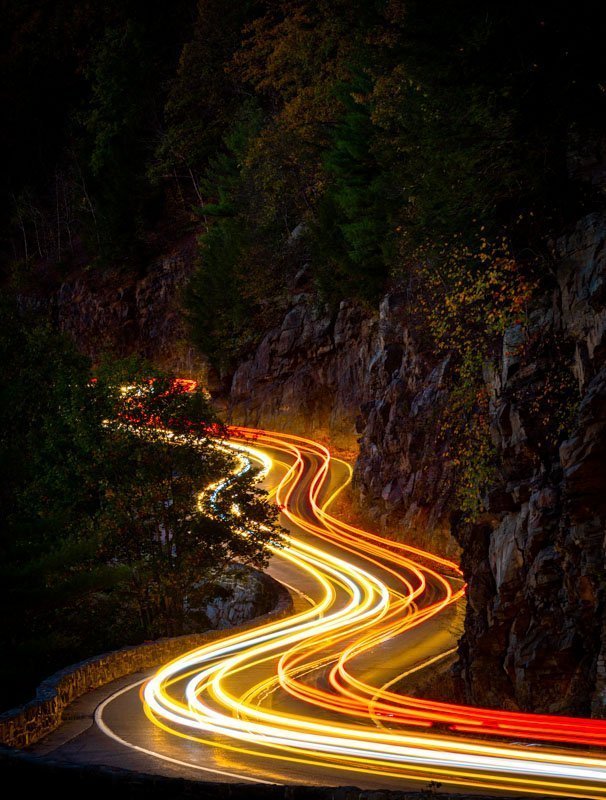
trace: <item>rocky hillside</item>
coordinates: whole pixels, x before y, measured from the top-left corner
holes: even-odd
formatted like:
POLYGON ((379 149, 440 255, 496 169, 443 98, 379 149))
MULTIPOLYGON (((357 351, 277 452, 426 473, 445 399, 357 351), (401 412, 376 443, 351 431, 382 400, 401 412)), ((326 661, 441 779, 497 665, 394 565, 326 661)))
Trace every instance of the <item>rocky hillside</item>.
POLYGON ((329 438, 334 445, 349 450, 359 450, 354 473, 354 488, 361 507, 384 531, 436 547, 445 553, 454 553, 459 548, 449 533, 450 464, 442 457, 447 443, 440 439, 440 409, 447 397, 444 382, 449 360, 435 361, 423 354, 406 325, 406 297, 400 293, 386 296, 375 314, 351 302, 342 302, 336 314, 318 309, 310 292, 294 294, 292 306, 280 325, 266 333, 254 355, 235 371, 230 394, 230 419, 248 425, 290 430, 320 438, 329 438))
POLYGON ((457 534, 463 549, 463 566, 469 581, 466 633, 460 648, 461 679, 471 702, 496 706, 507 702, 511 707, 551 712, 605 715, 606 707, 605 624, 606 417, 606 293, 605 218, 591 215, 554 245, 554 261, 557 266, 554 289, 533 312, 526 348, 519 348, 522 332, 514 326, 504 336, 501 364, 486 375, 491 394, 491 434, 500 456, 501 476, 486 500, 487 512, 476 524, 459 528, 457 534), (550 439, 551 427, 560 415, 571 414, 574 435, 562 443, 550 439), (573 373, 579 394, 568 410, 557 402, 559 384, 573 373))
MULTIPOLYGON (((376 311, 347 300, 333 312, 318 306, 304 270, 296 278, 290 305, 280 324, 265 333, 253 354, 236 369, 226 404, 231 421, 293 431, 329 440, 337 447, 356 453, 354 496, 377 527, 392 535, 461 556, 469 587, 466 632, 461 644, 457 678, 461 690, 472 703, 555 712, 603 714, 606 708, 606 641, 604 537, 606 499, 606 372, 604 338, 606 327, 606 221, 592 214, 553 244, 553 287, 535 302, 527 327, 513 326, 504 334, 499 362, 485 365, 484 377, 490 397, 490 428, 499 471, 484 500, 484 513, 472 524, 456 523, 450 442, 443 421, 449 403, 450 371, 448 357, 435 357, 409 324, 410 297, 405 293, 387 294, 376 311), (562 443, 559 430, 574 432, 562 443)), ((188 248, 154 263, 145 277, 119 285, 113 279, 95 287, 83 277, 63 284, 54 302, 58 320, 92 357, 109 348, 122 354, 136 351, 190 374, 205 375, 205 364, 186 343, 179 294, 192 266, 188 248)))
MULTIPOLYGON (((606 221, 596 214, 580 221, 576 229, 553 244, 554 286, 531 310, 528 329, 516 324, 504 333, 500 363, 485 365, 485 382, 490 394, 490 426, 499 472, 484 501, 485 511, 474 524, 454 525, 469 586, 466 632, 460 647, 459 678, 461 688, 472 703, 563 713, 603 714, 606 708, 604 523, 606 515, 606 382, 604 340, 606 325, 606 221), (565 428, 576 433, 562 443, 557 434, 565 428)), ((442 427, 442 412, 449 402, 449 359, 427 355, 407 324, 407 297, 401 293, 386 296, 376 314, 344 301, 334 315, 317 309, 310 294, 301 290, 279 326, 267 332, 255 354, 235 371, 231 391, 231 417, 243 423, 295 430, 351 447, 357 433, 359 446, 354 485, 360 503, 383 530, 451 553, 456 551, 453 529, 453 466, 448 456, 449 440, 442 427)))
POLYGON ((137 354, 183 374, 199 377, 205 381, 207 369, 206 361, 188 341, 181 299, 182 291, 191 274, 195 259, 195 241, 193 237, 178 242, 168 254, 153 259, 140 274, 117 268, 103 272, 95 270, 75 272, 60 282, 54 281, 51 290, 26 292, 27 302, 49 306, 51 314, 60 328, 73 337, 81 351, 95 360, 102 354, 112 354, 121 357, 137 354))

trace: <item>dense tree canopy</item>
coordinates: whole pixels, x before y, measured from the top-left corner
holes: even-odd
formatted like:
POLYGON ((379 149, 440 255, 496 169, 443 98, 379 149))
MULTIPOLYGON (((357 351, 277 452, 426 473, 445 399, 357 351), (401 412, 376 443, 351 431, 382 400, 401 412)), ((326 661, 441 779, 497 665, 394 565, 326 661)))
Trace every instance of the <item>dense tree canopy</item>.
POLYGON ((200 269, 190 299, 194 336, 223 370, 252 344, 302 263, 309 262, 321 299, 333 301, 347 295, 374 302, 391 276, 407 273, 419 247, 434 241, 439 249, 453 234, 475 237, 481 227, 498 237, 505 232, 518 250, 534 246, 575 212, 596 202, 582 169, 605 121, 605 69, 591 2, 567 7, 537 0, 519 5, 500 0, 429 3, 413 0, 338 0, 244 0, 227 4, 214 0, 142 3, 27 3, 3 0, 5 102, 12 110, 0 149, 6 160, 2 227, 6 251, 16 263, 125 260, 143 264, 146 254, 188 229, 200 234, 200 269), (293 250, 291 233, 304 230, 293 250))

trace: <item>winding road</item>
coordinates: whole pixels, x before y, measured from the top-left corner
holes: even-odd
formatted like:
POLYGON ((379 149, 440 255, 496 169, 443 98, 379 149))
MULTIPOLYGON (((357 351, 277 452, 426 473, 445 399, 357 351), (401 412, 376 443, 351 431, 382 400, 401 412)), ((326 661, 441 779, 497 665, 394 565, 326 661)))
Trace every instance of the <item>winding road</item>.
MULTIPOLYGON (((255 467, 279 506, 290 537, 273 551, 270 573, 289 588, 295 600, 291 616, 214 641, 161 667, 154 675, 132 679, 101 699, 94 713, 95 724, 59 746, 52 754, 66 760, 106 763, 215 780, 263 783, 354 784, 363 788, 421 789, 438 782, 444 789, 500 795, 547 795, 584 798, 606 798, 606 721, 501 712, 423 700, 405 694, 415 673, 440 661, 454 650, 462 625, 464 586, 458 567, 450 561, 349 525, 331 514, 331 504, 351 479, 351 468, 318 443, 292 435, 233 427, 226 445, 237 451, 237 472, 255 467)), ((211 503, 232 477, 206 491, 211 503)))

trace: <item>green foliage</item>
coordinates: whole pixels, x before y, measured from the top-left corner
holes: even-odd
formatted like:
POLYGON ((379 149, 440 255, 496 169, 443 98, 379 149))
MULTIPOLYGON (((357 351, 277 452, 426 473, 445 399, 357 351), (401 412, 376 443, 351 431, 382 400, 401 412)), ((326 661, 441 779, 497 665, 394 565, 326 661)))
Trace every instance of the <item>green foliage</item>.
POLYGON ((202 239, 200 265, 188 287, 187 303, 190 309, 191 334, 194 341, 220 370, 229 366, 234 354, 238 349, 237 339, 248 320, 247 305, 240 291, 236 278, 244 247, 243 234, 236 220, 229 219, 213 226, 202 239))
POLYGON ((449 451, 445 455, 454 469, 454 505, 466 521, 473 521, 483 509, 482 497, 486 489, 497 476, 496 450, 491 440, 489 428, 489 403, 487 391, 482 378, 482 368, 485 362, 485 357, 480 350, 466 350, 461 355, 461 361, 455 371, 454 383, 449 394, 440 435, 449 442, 449 451))
POLYGON ((140 29, 130 20, 123 25, 108 29, 94 50, 86 75, 91 87, 91 99, 88 111, 84 117, 84 125, 91 139, 90 152, 90 169, 97 198, 101 240, 105 248, 109 245, 114 252, 123 248, 133 236, 140 225, 141 201, 144 187, 142 171, 145 155, 141 145, 142 130, 147 104, 145 79, 149 66, 148 59, 140 29))
POLYGON ((179 49, 174 39, 183 36, 183 26, 189 15, 190 1, 180 0, 169 9, 161 2, 155 0, 149 7, 126 6, 116 20, 111 20, 94 46, 84 69, 90 94, 79 117, 86 133, 84 145, 89 158, 91 191, 94 196, 101 243, 105 255, 114 257, 132 251, 133 245, 140 243, 162 207, 162 198, 157 187, 152 185, 148 178, 149 165, 153 158, 153 145, 166 94, 165 82, 174 71, 179 49))
POLYGON ((2 535, 0 539, 1 583, 0 604, 2 648, 12 654, 3 669, 19 664, 19 674, 4 682, 3 705, 12 692, 31 691, 31 682, 60 665, 62 657, 75 654, 74 646, 86 625, 85 603, 96 593, 110 590, 120 576, 114 565, 99 563, 94 517, 99 504, 99 488, 93 456, 102 443, 86 360, 76 354, 69 342, 44 324, 36 324, 23 318, 12 304, 3 299, 0 347, 3 369, 0 381, 0 463, 1 467, 0 512, 2 535), (45 650, 52 637, 54 650, 45 650), (72 619, 79 608, 83 615, 72 619))
POLYGON ((324 166, 328 179, 328 185, 320 204, 314 229, 320 289, 324 295, 356 296, 374 302, 384 288, 389 266, 390 234, 390 217, 396 207, 397 193, 379 162, 375 151, 376 137, 369 98, 373 83, 368 75, 360 74, 355 81, 338 87, 337 92, 343 112, 332 133, 331 143, 324 155, 324 166))
POLYGON ((538 287, 538 281, 533 275, 537 270, 537 264, 529 261, 522 263, 515 258, 507 237, 492 241, 481 232, 464 241, 456 233, 451 241, 442 243, 435 241, 429 246, 417 249, 414 254, 415 264, 411 268, 419 285, 418 302, 436 348, 443 351, 453 351, 460 354, 464 363, 475 361, 481 369, 481 360, 494 355, 493 348, 501 342, 499 338, 510 325, 523 323, 526 319, 530 302, 538 287))
MULTIPOLYGON (((225 70, 225 65, 239 45, 241 30, 249 15, 251 2, 226 3, 221 0, 199 0, 193 30, 183 45, 175 75, 170 82, 165 109, 166 123, 158 145, 152 175, 156 180, 171 173, 186 186, 191 182, 191 189, 187 195, 194 197, 204 191, 198 185, 200 176, 209 160, 215 157, 239 104, 233 81, 225 70)), ((197 202, 204 198, 197 197, 197 202)))
POLYGON ((4 476, 0 497, 2 512, 5 519, 19 513, 20 523, 31 527, 31 545, 47 542, 59 526, 71 533, 76 527, 83 514, 94 505, 96 492, 91 473, 91 466, 84 457, 96 446, 100 432, 96 429, 94 401, 88 385, 88 366, 86 360, 77 354, 69 342, 45 324, 37 325, 22 319, 13 306, 2 299, 3 330, 0 339, 0 350, 4 367, 0 385, 0 411, 2 418, 0 450, 4 476), (26 497, 18 498, 20 487, 27 487, 26 497), (34 382, 43 389, 34 391, 34 382))
POLYGON ((74 4, 65 0, 34 3, 9 0, 3 4, 7 49, 2 61, 8 72, 3 99, 10 110, 2 144, 4 190, 0 214, 0 232, 4 248, 12 250, 10 258, 72 260, 84 254, 92 261, 101 253, 107 259, 131 254, 149 236, 164 202, 161 192, 146 179, 161 124, 168 79, 172 76, 187 32, 195 0, 176 0, 169 5, 162 0, 92 3, 74 4), (48 227, 60 241, 52 248, 37 247, 42 234, 48 227), (15 208, 25 194, 29 197, 27 218, 22 214, 15 221, 15 208))
MULTIPOLYGON (((5 105, 11 107, 0 150, 5 154, 3 230, 27 189, 34 211, 26 234, 35 238, 34 218, 65 228, 72 223, 56 212, 56 175, 66 173, 77 176, 69 190, 71 207, 78 210, 78 237, 96 225, 99 236, 88 237, 89 249, 98 238, 107 253, 125 252, 135 237, 151 238, 158 215, 179 208, 179 224, 190 223, 189 207, 207 202, 199 183, 208 164, 222 148, 224 135, 252 95, 266 111, 265 125, 248 149, 247 160, 256 173, 257 206, 291 215, 287 225, 291 231, 304 217, 314 220, 324 193, 335 191, 344 207, 344 247, 357 264, 369 258, 370 283, 379 282, 374 261, 381 230, 389 230, 393 206, 377 207, 398 186, 400 219, 416 245, 430 236, 463 232, 471 219, 491 225, 509 221, 522 209, 534 208, 544 225, 555 224, 588 200, 588 189, 567 176, 567 153, 574 144, 601 131, 606 115, 598 28, 587 9, 532 2, 514 7, 501 1, 431 4, 420 1, 225 3, 220 0, 84 3, 76 10, 67 1, 34 3, 7 0, 2 8, 7 34, 5 105), (356 174, 367 179, 368 198, 349 198, 340 183, 347 169, 353 185, 356 174), (354 105, 338 87, 355 86, 363 74, 365 85, 354 105)), ((22 249, 19 222, 9 229, 14 249, 22 249)))
POLYGON ((517 6, 496 1, 480 6, 474 3, 449 3, 436 6, 415 0, 407 4, 402 36, 394 49, 399 56, 391 71, 384 71, 377 81, 375 122, 384 132, 384 141, 409 199, 403 220, 414 243, 465 233, 472 222, 489 226, 511 223, 521 210, 534 210, 542 219, 543 232, 575 207, 578 213, 579 185, 570 180, 565 156, 573 126, 581 125, 588 137, 599 128, 606 112, 604 99, 598 97, 597 84, 586 79, 603 71, 590 51, 582 52, 582 41, 592 37, 589 19, 583 12, 534 2, 517 6), (593 111, 589 111, 589 95, 593 96, 593 111))
POLYGON ((201 183, 207 201, 198 211, 206 221, 206 230, 199 238, 199 264, 188 287, 186 297, 192 338, 220 371, 225 372, 233 365, 234 359, 253 343, 268 320, 266 301, 278 295, 284 277, 280 273, 281 261, 275 254, 276 233, 273 219, 265 220, 256 213, 257 196, 253 184, 258 175, 252 175, 246 160, 250 143, 259 132, 264 118, 255 102, 245 103, 224 138, 224 149, 210 160, 201 183))
POLYGON ((1 521, 0 556, 0 644, 12 657, 5 662, 3 705, 17 694, 30 692, 36 679, 67 663, 103 650, 154 636, 178 633, 208 624, 203 613, 205 593, 230 563, 264 565, 269 542, 277 542, 276 508, 268 503, 250 475, 233 483, 221 502, 228 504, 219 518, 197 500, 204 487, 234 470, 234 458, 214 446, 211 436, 223 431, 203 390, 190 388, 136 360, 103 364, 92 382, 89 361, 76 353, 71 342, 40 320, 31 319, 8 300, 2 299, 0 406, 1 521), (19 664, 19 675, 7 674, 19 664))
POLYGON ((524 264, 515 259, 507 237, 491 240, 482 231, 465 239, 455 234, 450 241, 434 242, 416 250, 409 269, 416 282, 417 325, 429 348, 450 357, 451 384, 448 403, 441 431, 449 446, 448 458, 454 468, 456 505, 467 519, 473 519, 482 509, 481 496, 496 474, 496 453, 490 438, 488 400, 483 373, 485 364, 499 357, 503 333, 514 324, 524 331, 528 325, 528 311, 539 284, 536 278, 537 264, 529 260, 524 264))

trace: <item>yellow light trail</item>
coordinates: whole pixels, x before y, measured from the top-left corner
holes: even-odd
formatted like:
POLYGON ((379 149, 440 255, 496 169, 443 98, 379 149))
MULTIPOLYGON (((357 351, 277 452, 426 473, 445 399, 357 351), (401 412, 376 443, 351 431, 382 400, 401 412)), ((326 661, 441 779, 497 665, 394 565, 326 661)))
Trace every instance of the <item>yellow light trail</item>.
MULTIPOLYGON (((155 725, 180 737, 224 747, 232 752, 372 776, 419 781, 438 780, 461 786, 582 798, 606 798, 606 762, 598 751, 567 750, 553 745, 531 753, 522 746, 489 740, 486 736, 525 735, 574 743, 589 738, 591 745, 606 742, 606 729, 601 722, 498 712, 404 697, 391 689, 398 676, 378 686, 366 682, 361 664, 370 651, 407 634, 458 601, 464 592, 457 564, 419 549, 379 537, 333 517, 327 509, 351 476, 338 488, 330 492, 331 455, 323 445, 288 434, 232 428, 233 439, 222 444, 238 452, 236 474, 250 468, 251 460, 261 465, 261 475, 282 474, 272 493, 288 521, 305 534, 289 536, 286 547, 272 548, 276 557, 288 562, 314 581, 319 599, 309 607, 284 619, 204 645, 162 667, 146 684, 143 693, 147 716, 155 725), (276 706, 284 696, 295 702, 296 712, 281 711, 266 704, 273 695, 276 706), (268 673, 260 682, 252 677, 260 664, 268 673)), ((212 501, 233 478, 229 477, 207 489, 204 499, 212 501)))

